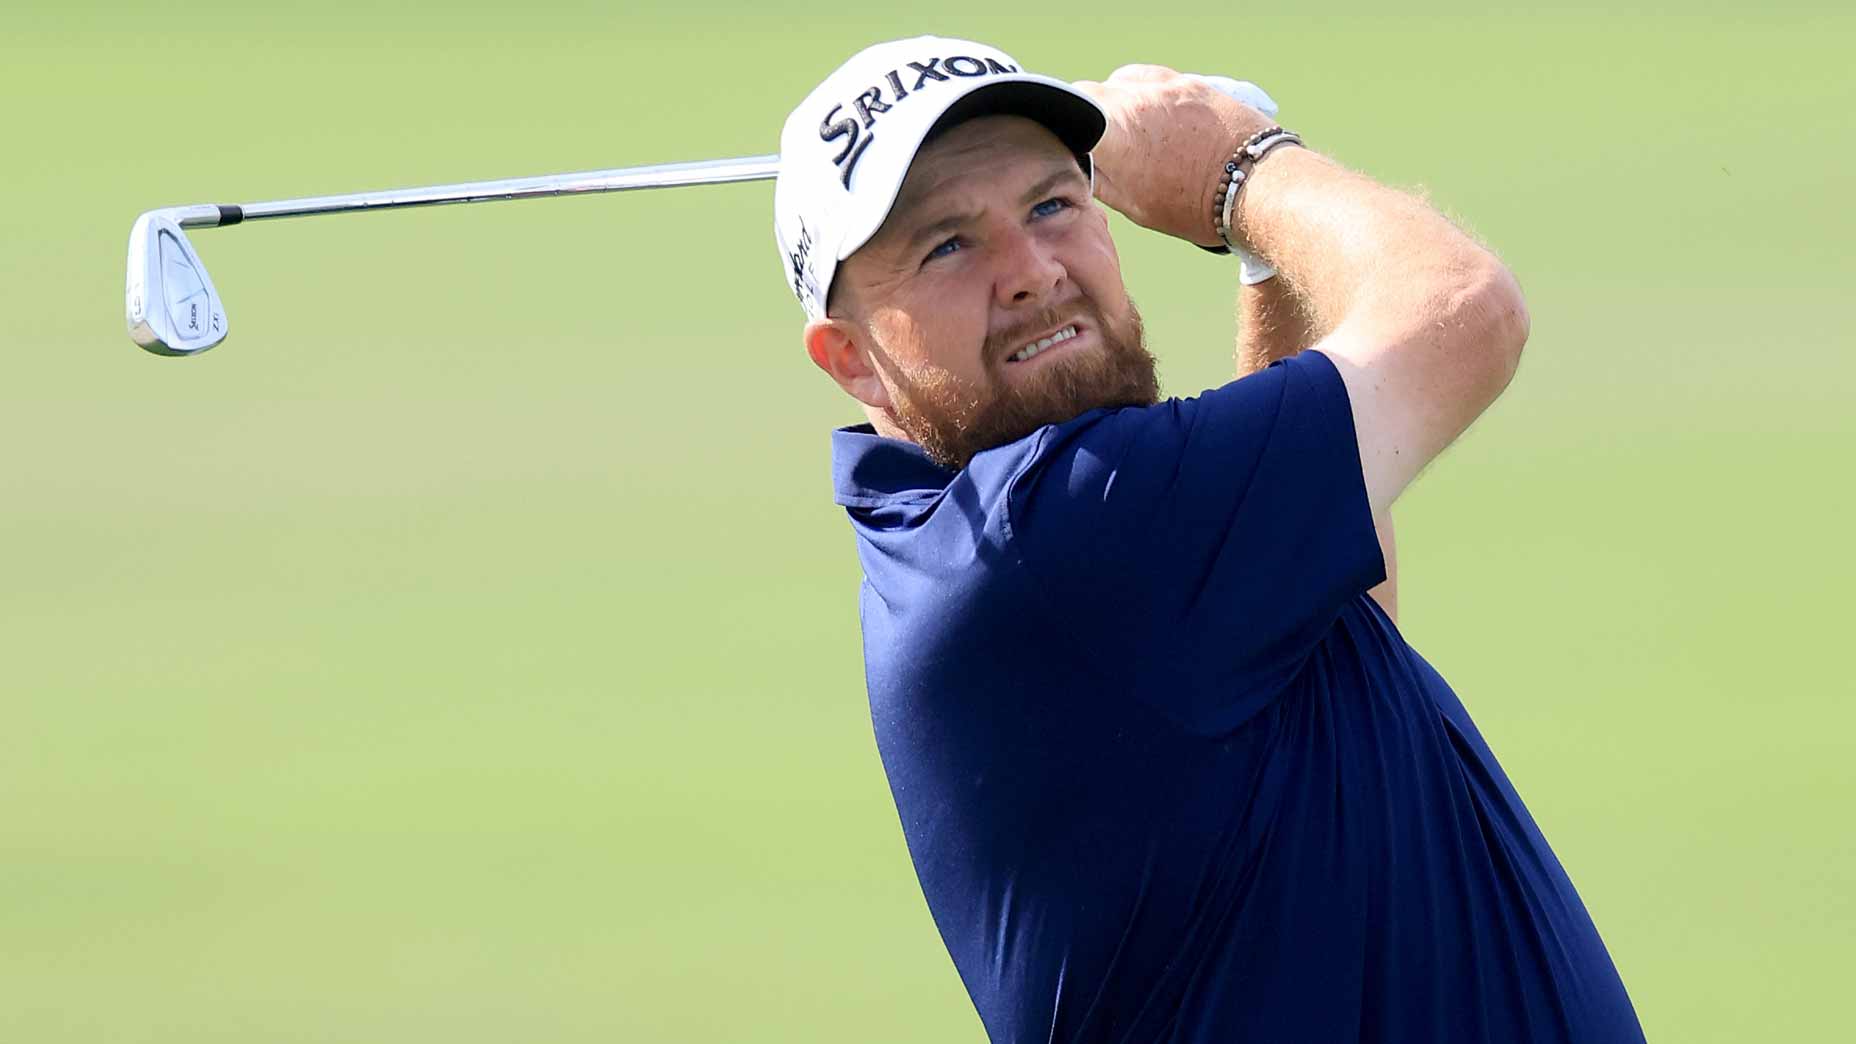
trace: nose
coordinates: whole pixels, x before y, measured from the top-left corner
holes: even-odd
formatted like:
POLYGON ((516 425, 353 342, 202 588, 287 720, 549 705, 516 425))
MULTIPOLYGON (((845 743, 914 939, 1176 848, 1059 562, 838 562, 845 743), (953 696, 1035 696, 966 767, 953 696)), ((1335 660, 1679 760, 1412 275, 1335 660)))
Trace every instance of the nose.
POLYGON ((1010 233, 1000 247, 998 268, 995 274, 995 297, 999 306, 1012 307, 1038 303, 1050 297, 1067 276, 1067 270, 1056 255, 1055 245, 1028 231, 1020 228, 1010 233))

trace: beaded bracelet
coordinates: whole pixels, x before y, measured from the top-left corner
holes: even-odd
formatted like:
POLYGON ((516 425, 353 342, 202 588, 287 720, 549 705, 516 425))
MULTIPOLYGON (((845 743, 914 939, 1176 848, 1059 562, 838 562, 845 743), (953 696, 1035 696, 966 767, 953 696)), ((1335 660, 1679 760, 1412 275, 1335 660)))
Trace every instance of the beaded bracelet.
POLYGON ((1269 152, 1280 146, 1290 144, 1300 146, 1303 142, 1298 135, 1279 126, 1272 126, 1254 134, 1238 147, 1225 165, 1214 200, 1212 222, 1216 233, 1225 246, 1224 252, 1242 252, 1232 239, 1232 222, 1237 194, 1259 161, 1269 152))

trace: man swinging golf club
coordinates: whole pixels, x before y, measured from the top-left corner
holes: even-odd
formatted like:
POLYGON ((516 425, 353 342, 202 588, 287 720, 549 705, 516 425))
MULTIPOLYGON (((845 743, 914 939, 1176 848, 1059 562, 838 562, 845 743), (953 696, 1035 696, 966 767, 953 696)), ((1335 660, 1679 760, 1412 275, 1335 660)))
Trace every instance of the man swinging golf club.
POLYGON ((1389 508, 1406 486, 1495 399, 1514 375, 1529 323, 1519 289, 1502 263, 1423 203, 1340 167, 1206 81, 1145 65, 1076 86, 1027 73, 1009 56, 979 43, 928 37, 877 45, 849 59, 794 110, 783 132, 775 223, 786 275, 808 316, 803 339, 812 361, 861 404, 869 422, 834 433, 834 487, 857 536, 868 691, 877 741, 916 870, 935 922, 991 1039, 1001 1042, 1642 1041, 1627 994, 1575 890, 1452 690, 1397 632, 1389 508), (1195 398, 1162 400, 1099 200, 1152 230, 1242 256, 1238 379, 1195 398))

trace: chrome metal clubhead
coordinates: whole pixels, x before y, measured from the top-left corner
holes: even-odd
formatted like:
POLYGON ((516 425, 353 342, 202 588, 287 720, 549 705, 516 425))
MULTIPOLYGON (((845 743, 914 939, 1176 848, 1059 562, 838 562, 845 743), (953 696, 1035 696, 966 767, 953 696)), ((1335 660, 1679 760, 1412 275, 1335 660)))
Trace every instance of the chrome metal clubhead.
POLYGON ((228 332, 226 313, 216 289, 173 212, 156 211, 142 214, 132 227, 127 258, 126 316, 130 337, 147 351, 166 356, 188 356, 207 350, 224 340, 228 332))

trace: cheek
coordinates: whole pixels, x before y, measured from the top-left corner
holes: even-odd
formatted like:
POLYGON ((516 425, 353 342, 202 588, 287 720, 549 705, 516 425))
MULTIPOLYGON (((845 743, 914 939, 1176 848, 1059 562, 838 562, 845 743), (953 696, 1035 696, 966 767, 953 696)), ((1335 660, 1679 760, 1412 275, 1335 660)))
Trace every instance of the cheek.
POLYGON ((1121 280, 1119 258, 1112 236, 1108 229, 1106 215, 1098 208, 1089 213, 1090 220, 1086 224, 1087 254, 1092 273, 1097 279, 1108 278, 1119 286, 1121 280))
POLYGON ((956 300, 950 293, 939 305, 910 310, 886 309, 872 316, 871 329, 878 342, 900 371, 913 376, 950 373, 957 375, 970 373, 983 344, 986 331, 986 312, 983 302, 979 306, 956 300))
POLYGON ((1125 294, 1118 261, 1113 248, 1099 248, 1088 256, 1087 267, 1080 277, 1090 295, 1103 305, 1110 305, 1120 300, 1125 294))
POLYGON ((922 339, 919 325, 910 314, 899 309, 877 309, 871 316, 868 328, 875 343, 898 367, 909 368, 920 364, 922 339))

